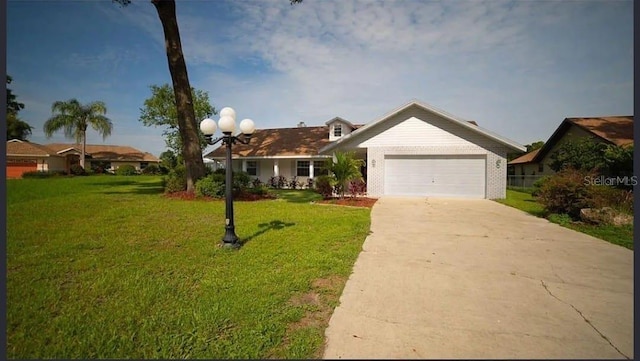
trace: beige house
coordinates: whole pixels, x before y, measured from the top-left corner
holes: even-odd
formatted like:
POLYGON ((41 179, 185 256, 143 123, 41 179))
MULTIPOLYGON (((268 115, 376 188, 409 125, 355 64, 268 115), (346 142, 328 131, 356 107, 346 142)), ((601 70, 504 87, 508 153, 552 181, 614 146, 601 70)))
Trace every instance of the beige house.
MULTIPOLYGON (((235 144, 233 148, 232 169, 245 171, 264 182, 273 176, 295 177, 304 183, 318 175, 320 163, 331 158, 336 151, 352 151, 366 163, 361 170, 366 181, 368 195, 374 197, 386 195, 482 198, 504 198, 506 194, 506 153, 516 151, 524 151, 524 146, 479 127, 476 123, 461 119, 429 105, 416 101, 412 101, 365 125, 357 125, 338 117, 331 119, 322 126, 256 130, 250 145, 235 144)), ((222 163, 225 158, 225 148, 220 147, 204 156, 222 163)))
POLYGON ((633 145, 633 116, 608 116, 606 117, 597 117, 565 118, 559 126, 541 148, 525 154, 509 162, 509 167, 513 167, 511 180, 516 183, 520 182, 524 186, 530 186, 534 181, 542 176, 551 175, 555 173, 549 166, 551 160, 550 156, 565 142, 572 139, 585 138, 590 138, 598 142, 625 147, 633 145))
MULTIPOLYGON (((81 152, 81 145, 77 144, 54 143, 45 145, 14 139, 7 142, 7 178, 20 178, 23 173, 33 171, 57 171, 69 173, 71 166, 78 163, 81 152)), ((123 165, 128 164, 133 165, 138 171, 153 163, 157 164, 161 161, 151 154, 128 146, 104 145, 96 145, 86 144, 86 155, 87 169, 100 166, 108 170, 114 170, 123 165)))

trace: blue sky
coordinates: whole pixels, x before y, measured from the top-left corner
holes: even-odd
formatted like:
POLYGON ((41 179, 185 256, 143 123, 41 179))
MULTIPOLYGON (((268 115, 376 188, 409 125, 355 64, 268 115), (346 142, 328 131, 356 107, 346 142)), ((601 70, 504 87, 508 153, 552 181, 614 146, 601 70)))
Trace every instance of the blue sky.
MULTIPOLYGON (((302 5, 290 6, 288 0, 198 1, 178 0, 177 14, 191 86, 208 92, 212 104, 218 109, 231 105, 240 118, 253 118, 258 128, 292 127, 302 120, 308 125, 320 125, 337 115, 357 124, 368 123, 415 98, 523 144, 547 139, 566 116, 633 115, 633 1, 434 1, 400 0, 393 1, 305 0, 302 5)), ((106 140, 89 130, 88 143, 130 145, 157 155, 166 149, 161 128, 144 127, 138 119, 144 100, 150 96, 149 85, 171 83, 164 47, 162 28, 153 4, 146 0, 136 0, 124 9, 108 0, 80 1, 7 1, 7 72, 14 80, 10 87, 26 106, 19 116, 35 128, 30 140, 40 143, 71 142, 61 133, 47 140, 41 128, 51 114, 50 106, 56 100, 105 101, 115 129, 106 140)))

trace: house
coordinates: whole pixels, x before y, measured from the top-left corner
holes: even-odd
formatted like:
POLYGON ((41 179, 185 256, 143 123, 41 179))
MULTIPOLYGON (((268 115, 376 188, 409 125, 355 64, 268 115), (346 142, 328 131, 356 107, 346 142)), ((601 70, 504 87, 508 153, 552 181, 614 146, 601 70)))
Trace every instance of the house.
MULTIPOLYGON (((374 197, 386 195, 485 198, 504 198, 506 194, 506 153, 516 151, 524 151, 524 146, 480 127, 476 124, 459 118, 418 101, 412 101, 365 125, 356 125, 342 118, 333 118, 323 126, 257 130, 249 146, 238 144, 233 147, 233 169, 244 170, 263 181, 274 175, 296 176, 304 181, 317 175, 317 168, 337 151, 353 151, 366 164, 363 170, 367 184, 368 195, 374 197)), ((220 147, 204 156, 219 161, 224 160, 224 149, 220 147)))
MULTIPOLYGON (((7 178, 20 178, 23 173, 31 171, 59 171, 68 173, 72 165, 79 164, 79 159, 81 152, 81 145, 58 143, 43 145, 27 141, 14 139, 7 141, 7 178)), ((153 155, 128 146, 104 145, 96 145, 86 144, 86 154, 87 169, 99 166, 105 169, 114 170, 125 164, 133 165, 136 169, 141 170, 151 163, 159 164, 160 160, 153 155)))
POLYGON ((625 147, 633 145, 633 116, 606 116, 604 117, 579 117, 565 118, 560 125, 546 142, 543 147, 525 154, 509 162, 509 167, 513 167, 512 176, 513 182, 518 182, 525 186, 530 186, 535 179, 556 173, 550 167, 551 160, 550 156, 564 143, 570 139, 589 138, 595 141, 625 147))

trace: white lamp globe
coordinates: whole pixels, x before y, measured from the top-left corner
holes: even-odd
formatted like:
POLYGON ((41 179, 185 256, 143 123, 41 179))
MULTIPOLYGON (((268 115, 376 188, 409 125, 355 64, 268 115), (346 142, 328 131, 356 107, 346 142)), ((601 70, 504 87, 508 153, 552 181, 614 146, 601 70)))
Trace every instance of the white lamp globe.
POLYGON ((232 117, 228 115, 223 115, 225 116, 221 116, 220 121, 219 119, 218 124, 220 128, 223 133, 233 133, 235 129, 235 119, 232 117))
POLYGON ((239 127, 240 127, 241 132, 244 134, 249 135, 253 134, 255 130, 255 126, 254 122, 250 119, 243 119, 240 123, 239 127))
POLYGON ((234 109, 230 107, 225 107, 221 109, 220 114, 219 112, 220 117, 229 116, 235 121, 236 119, 236 113, 234 109))
POLYGON ((213 135, 215 132, 217 127, 216 123, 213 119, 207 118, 203 120, 202 120, 200 124, 200 129, 204 135, 213 135))

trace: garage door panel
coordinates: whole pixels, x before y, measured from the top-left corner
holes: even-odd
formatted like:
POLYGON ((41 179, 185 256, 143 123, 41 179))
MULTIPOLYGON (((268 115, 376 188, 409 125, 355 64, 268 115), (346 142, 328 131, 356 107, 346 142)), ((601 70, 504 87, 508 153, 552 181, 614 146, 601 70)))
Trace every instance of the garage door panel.
POLYGON ((485 198, 485 170, 486 159, 485 155, 448 155, 444 156, 424 155, 413 156, 401 155, 386 155, 385 160, 385 168, 384 187, 386 195, 427 196, 485 198))

